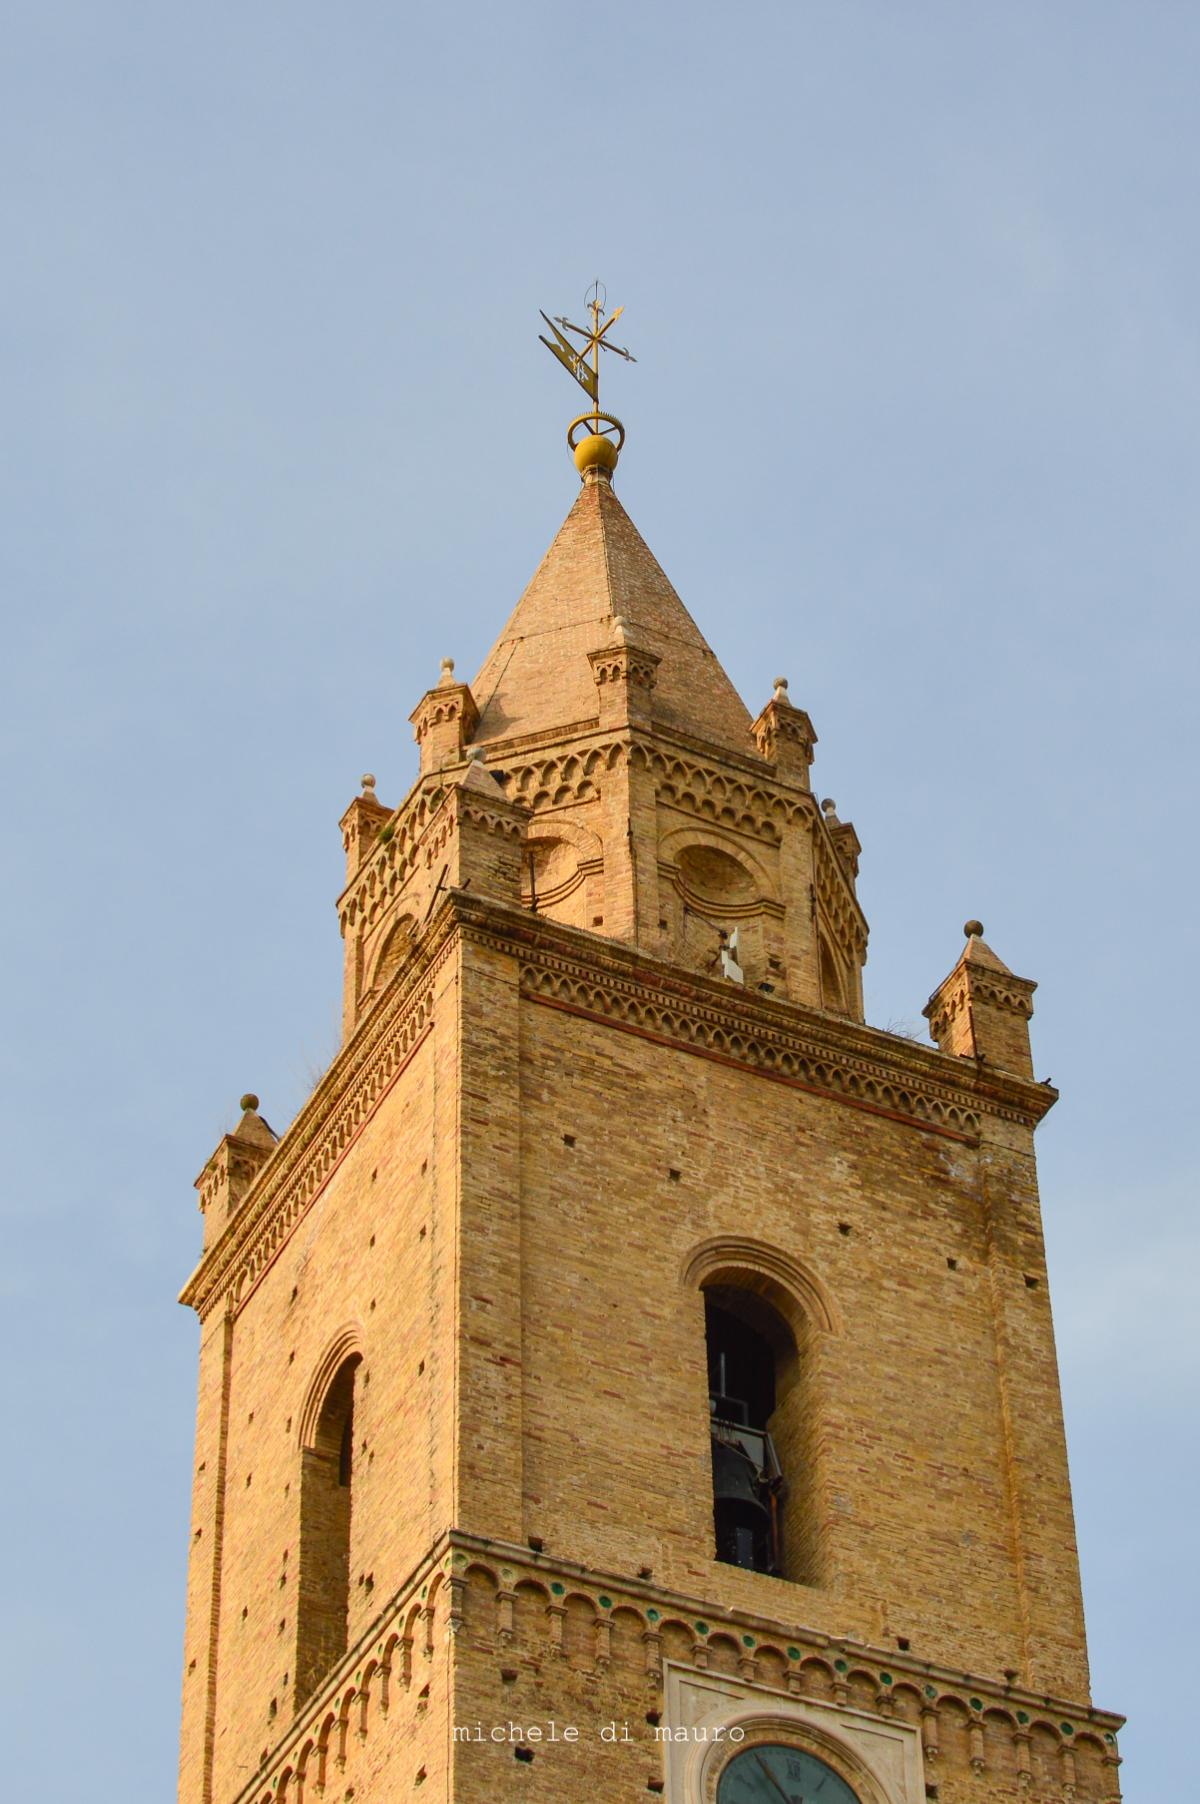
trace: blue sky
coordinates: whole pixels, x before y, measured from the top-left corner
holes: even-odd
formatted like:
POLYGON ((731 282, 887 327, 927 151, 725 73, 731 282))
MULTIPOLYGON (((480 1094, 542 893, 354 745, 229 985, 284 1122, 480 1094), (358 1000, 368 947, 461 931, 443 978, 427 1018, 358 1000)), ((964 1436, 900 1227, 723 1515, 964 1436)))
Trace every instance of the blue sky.
POLYGON ((0 113, 5 378, 0 562, 7 617, 0 731, 6 778, 4 1331, 10 1476, 1 1496, 7 1778, 42 1802, 169 1797, 174 1781, 196 1329, 173 1299, 200 1246, 191 1180, 251 1087, 275 1126, 288 1121, 337 1045, 339 815, 367 768, 395 801, 415 772, 407 715, 447 652, 472 674, 572 500, 569 383, 537 343, 537 309, 574 310, 599 272, 640 362, 615 370, 609 395, 629 427, 620 494, 755 712, 782 671, 821 734, 814 780, 862 836, 869 1019, 914 1025, 974 914, 1013 969, 1038 979, 1035 1061, 1064 1092, 1038 1140, 1097 1701, 1124 1711, 1128 1804, 1182 1795, 1195 1579, 1194 1115, 1196 662, 1200 10, 1170 3, 908 4, 473 6, 8 2, 0 113))

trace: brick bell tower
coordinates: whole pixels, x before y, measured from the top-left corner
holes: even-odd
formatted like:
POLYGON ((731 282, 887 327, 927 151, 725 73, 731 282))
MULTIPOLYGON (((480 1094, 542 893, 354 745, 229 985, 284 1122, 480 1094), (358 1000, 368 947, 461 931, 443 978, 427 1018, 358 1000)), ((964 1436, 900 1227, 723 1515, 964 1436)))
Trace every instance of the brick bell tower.
POLYGON ((597 429, 577 449, 582 487, 562 527, 472 684, 449 661, 412 713, 420 774, 396 807, 378 800, 372 776, 343 816, 344 1041, 319 1087, 277 1140, 252 1097, 198 1179, 205 1250, 182 1295, 202 1321, 180 1784, 183 1804, 497 1804, 642 1804, 994 1804, 1016 1798, 1115 1804, 1119 1717, 1093 1709, 1032 1146, 1056 1092, 1033 1078, 1028 1029, 1034 984, 1009 972, 971 921, 965 949, 928 1004, 931 1048, 865 1025, 860 984, 868 931, 855 892, 859 839, 809 787, 816 732, 781 677, 753 720, 614 492, 615 446, 597 429))

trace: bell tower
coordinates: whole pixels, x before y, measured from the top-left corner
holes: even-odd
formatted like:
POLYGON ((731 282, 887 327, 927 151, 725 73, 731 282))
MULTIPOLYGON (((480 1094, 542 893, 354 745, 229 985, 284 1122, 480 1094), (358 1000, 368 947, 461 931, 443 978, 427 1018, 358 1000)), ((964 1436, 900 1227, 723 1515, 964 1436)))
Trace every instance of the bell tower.
POLYGON ((1031 982, 1014 976, 969 922, 964 952, 928 1002, 929 1047, 864 1023, 857 834, 810 786, 816 731, 780 677, 753 718, 616 495, 620 426, 598 408, 599 350, 609 348, 598 295, 589 330, 548 321, 554 349, 594 404, 571 431, 580 488, 562 527, 472 682, 448 660, 412 713, 420 769, 399 803, 381 801, 369 776, 345 815, 343 1046, 293 1123, 277 1138, 253 1096, 198 1178, 205 1249, 183 1292, 202 1328, 183 1701, 181 1804, 593 1803, 748 1804, 998 1804, 1015 1798, 1117 1804, 1119 1718, 1092 1706, 1033 1150, 1034 1130, 1056 1098, 1030 1062, 1031 982))

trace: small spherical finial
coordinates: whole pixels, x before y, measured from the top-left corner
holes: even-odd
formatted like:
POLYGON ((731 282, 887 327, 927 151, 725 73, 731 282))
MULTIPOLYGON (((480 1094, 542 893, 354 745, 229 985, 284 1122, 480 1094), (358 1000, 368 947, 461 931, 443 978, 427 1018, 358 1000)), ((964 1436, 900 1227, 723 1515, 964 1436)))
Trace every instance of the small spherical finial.
POLYGON ((825 798, 821 804, 822 811, 826 818, 832 821, 836 820, 836 801, 832 798, 825 798))
POLYGON ((788 687, 788 679, 784 676, 777 676, 774 680, 774 694, 772 699, 777 702, 789 702, 788 687))
POLYGON ((374 774, 369 772, 363 774, 360 779, 362 790, 368 794, 372 794, 376 786, 376 778, 374 774))
POLYGON ((599 475, 610 476, 615 468, 625 439, 625 428, 614 415, 594 410, 573 420, 567 430, 567 441, 580 475, 585 478, 592 470, 599 475))
POLYGON ((455 660, 451 657, 443 657, 440 662, 440 682, 444 684, 452 682, 455 665, 455 660))
POLYGON ((617 465, 619 452, 615 442, 601 434, 589 434, 574 447, 574 460, 581 476, 592 468, 610 475, 617 465))
POLYGON ((256 1111, 259 1107, 259 1097, 253 1093, 248 1092, 242 1095, 239 1106, 244 1111, 256 1111))
POLYGON ((984 928, 982 923, 978 920, 968 920, 964 925, 963 929, 965 936, 969 939, 983 936, 984 928))

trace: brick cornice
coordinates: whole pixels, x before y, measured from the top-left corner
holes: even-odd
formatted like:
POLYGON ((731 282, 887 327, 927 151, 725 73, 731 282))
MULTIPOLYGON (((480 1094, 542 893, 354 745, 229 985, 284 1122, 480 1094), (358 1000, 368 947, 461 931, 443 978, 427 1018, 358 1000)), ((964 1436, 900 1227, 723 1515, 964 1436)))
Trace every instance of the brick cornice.
MULTIPOLYGON (((489 767, 509 767, 559 754, 569 756, 610 738, 610 730, 601 727, 598 715, 550 730, 504 739, 489 739, 486 743, 489 767)), ((658 724, 652 729, 635 732, 644 744, 655 744, 665 751, 682 752, 735 770, 759 782, 777 786, 794 794, 803 792, 802 786, 779 775, 769 760, 719 744, 658 724)))
POLYGON ((458 893, 453 900, 463 928, 518 951, 523 960, 522 989, 534 999, 556 1001, 617 1027, 644 1031, 687 1050, 708 1051, 771 1076, 792 1077, 832 1099, 911 1121, 916 1126, 975 1140, 984 1114, 1033 1128, 1058 1097, 1052 1087, 979 1067, 900 1037, 798 1003, 768 999, 729 982, 689 972, 618 942, 468 893, 458 893))
POLYGON ((492 742, 488 744, 489 768, 516 776, 529 767, 553 768, 598 753, 607 757, 616 746, 637 747, 642 754, 660 762, 683 758, 705 768, 720 767, 726 778, 733 772, 736 780, 778 803, 807 811, 817 809, 809 791, 779 776, 770 763, 689 736, 656 727, 652 729, 624 728, 615 733, 596 722, 585 722, 551 736, 542 735, 528 741, 492 742))
MULTIPOLYGON (((646 1676, 658 1693, 663 1677, 662 1635, 668 1625, 682 1625, 694 1634, 694 1666, 704 1671, 713 1634, 733 1633, 751 1670, 767 1656, 784 1669, 778 1695, 803 1695, 806 1669, 824 1668, 836 1692, 852 1679, 873 1681, 879 1717, 893 1716, 902 1692, 919 1708, 926 1737, 931 1717, 935 1752, 937 1712, 947 1704, 968 1724, 997 1713, 1008 1723, 1017 1771, 1032 1729, 1049 1736, 1062 1752, 1089 1737, 1115 1771, 1118 1764, 1117 1736, 1126 1719, 1082 1700, 1047 1694, 803 1626, 802 1620, 736 1609, 663 1586, 456 1528, 444 1531, 277 1741, 233 1804, 272 1797, 284 1776, 304 1772, 319 1791, 354 1719, 362 1740, 373 1722, 386 1725, 390 1708, 413 1687, 417 1648, 430 1658, 438 1645, 452 1657, 467 1606, 466 1575, 470 1568, 491 1587, 492 1621, 469 1621, 477 1649, 511 1660, 515 1587, 534 1585, 547 1599, 542 1629, 548 1652, 562 1656, 560 1599, 567 1595, 590 1608, 596 1631, 591 1667, 598 1673, 607 1665, 612 1614, 631 1611, 641 1620, 646 1676)), ((802 1587, 787 1587, 800 1611, 806 1594, 802 1587)))
MULTIPOLYGON (((994 1678, 912 1658, 903 1652, 876 1647, 849 1637, 805 1628, 800 1620, 762 1614, 672 1590, 648 1579, 635 1578, 453 1527, 446 1537, 453 1568, 465 1567, 474 1557, 492 1561, 507 1587, 529 1578, 570 1580, 572 1588, 592 1593, 601 1609, 627 1604, 645 1615, 648 1609, 657 1611, 657 1621, 669 1616, 753 1632, 757 1642, 797 1643, 832 1660, 838 1657, 883 1668, 898 1683, 935 1686, 939 1699, 962 1694, 965 1705, 972 1691, 1009 1710, 1071 1719, 1072 1727, 1085 1725, 1115 1735, 1126 1721, 1124 1716, 1095 1707, 1085 1700, 1032 1692, 1016 1684, 1000 1683, 994 1678)), ((801 1609, 806 1587, 784 1585, 801 1609)))
POLYGON ((253 1184, 235 1217, 189 1279, 179 1297, 205 1317, 222 1294, 243 1298, 284 1242, 430 1026, 435 975, 461 936, 514 954, 521 962, 521 990, 528 999, 727 1064, 936 1135, 974 1144, 985 1114, 1032 1128, 1057 1098, 1053 1088, 1000 1073, 797 1003, 766 999, 730 983, 685 971, 611 939, 547 920, 522 908, 460 890, 449 892, 419 943, 412 961, 372 1006, 253 1184))

